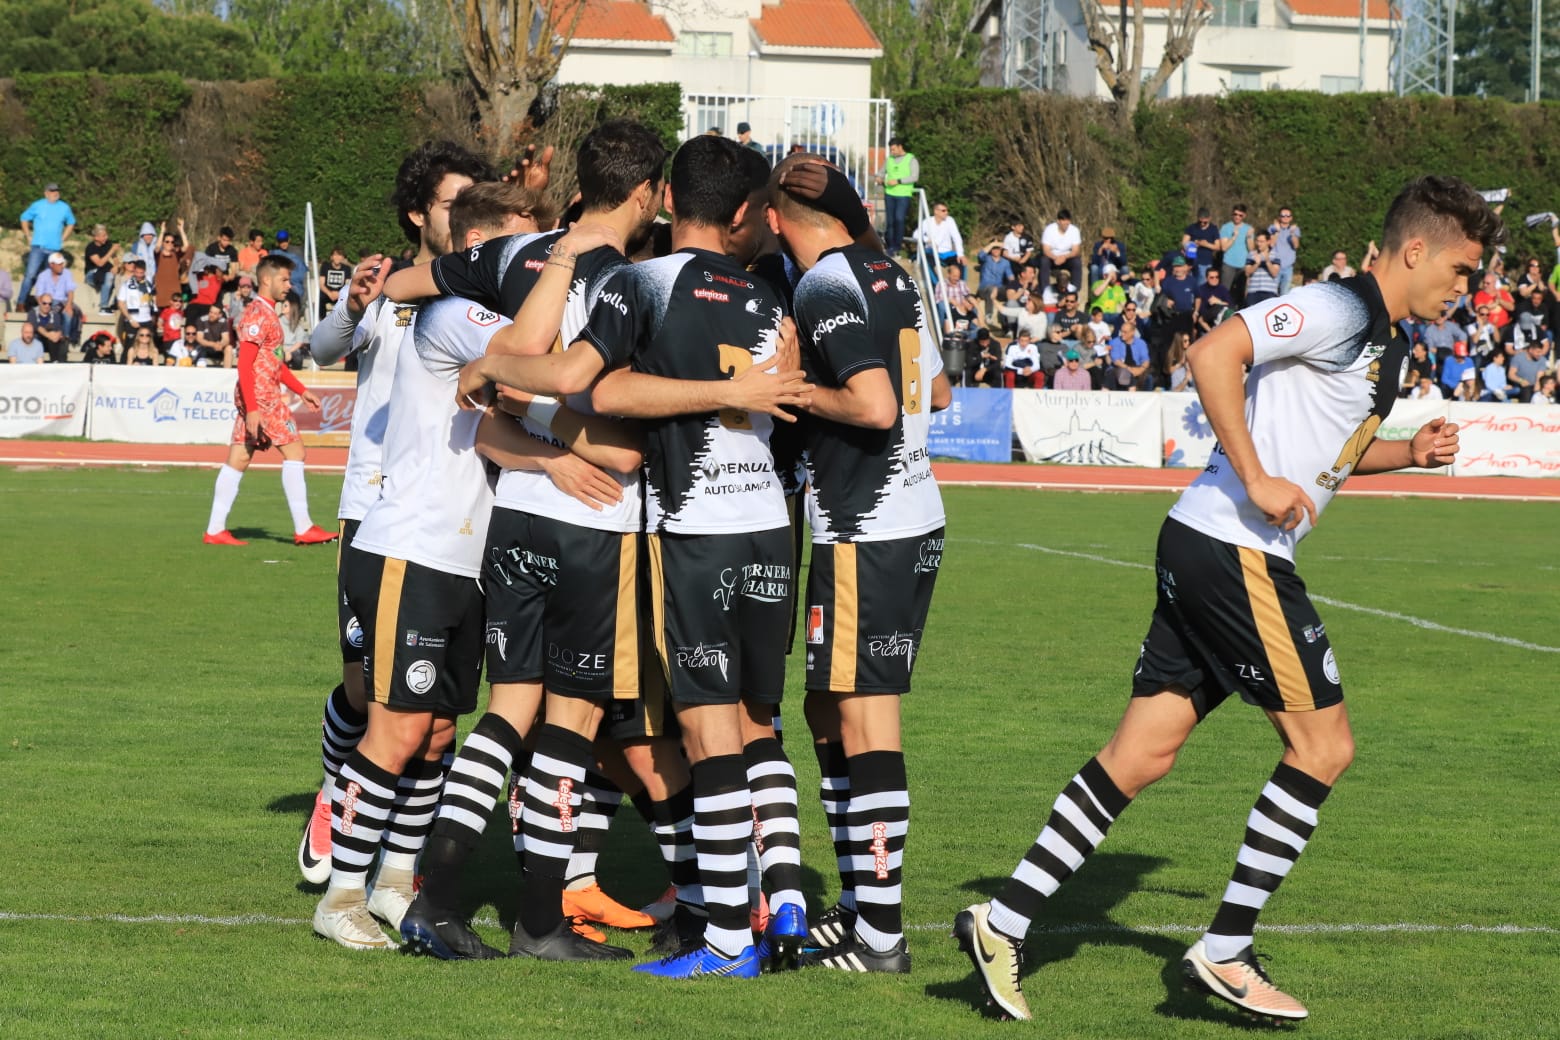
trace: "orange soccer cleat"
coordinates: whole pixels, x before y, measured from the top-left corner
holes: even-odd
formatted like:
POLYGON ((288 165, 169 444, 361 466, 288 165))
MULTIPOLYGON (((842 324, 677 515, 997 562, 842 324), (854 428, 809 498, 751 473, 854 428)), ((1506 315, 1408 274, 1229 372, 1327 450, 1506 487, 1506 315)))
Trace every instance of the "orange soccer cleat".
POLYGON ((224 530, 216 534, 205 533, 203 537, 203 543, 209 545, 240 546, 248 545, 247 541, 238 539, 228 530, 224 530))
POLYGON ((562 910, 565 916, 572 917, 621 929, 635 929, 652 927, 657 923, 654 918, 645 913, 628 908, 614 900, 603 891, 597 883, 582 889, 564 890, 562 898, 562 910))
POLYGON ((326 531, 317 525, 313 525, 306 530, 295 534, 295 545, 304 545, 323 544, 336 541, 340 535, 336 532, 326 531))

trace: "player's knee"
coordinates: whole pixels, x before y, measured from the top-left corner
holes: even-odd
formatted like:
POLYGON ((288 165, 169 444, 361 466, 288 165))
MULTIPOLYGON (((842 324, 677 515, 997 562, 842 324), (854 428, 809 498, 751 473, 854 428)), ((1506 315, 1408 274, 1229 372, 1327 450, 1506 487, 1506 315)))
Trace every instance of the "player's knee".
POLYGON ((1131 798, 1169 774, 1176 762, 1179 748, 1166 749, 1125 746, 1113 739, 1097 756, 1101 765, 1122 793, 1131 798))

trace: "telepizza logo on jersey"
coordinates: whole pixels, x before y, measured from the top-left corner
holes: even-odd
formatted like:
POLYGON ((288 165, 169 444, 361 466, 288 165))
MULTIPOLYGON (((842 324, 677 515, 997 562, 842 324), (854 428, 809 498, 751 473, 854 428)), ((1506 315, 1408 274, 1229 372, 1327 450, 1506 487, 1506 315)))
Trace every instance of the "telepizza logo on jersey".
POLYGON ((728 303, 731 300, 729 294, 717 290, 700 288, 702 289, 695 289, 692 294, 694 298, 712 302, 728 303))
POLYGON ((537 272, 541 272, 545 266, 545 261, 532 258, 524 261, 523 265, 525 269, 537 272))
POLYGON ((888 282, 884 279, 880 278, 872 283, 870 287, 875 294, 879 294, 888 288, 888 282))
POLYGON ((1269 335, 1278 338, 1291 338, 1299 334, 1304 324, 1304 314, 1291 303, 1283 303, 1267 312, 1263 320, 1264 326, 1269 335))

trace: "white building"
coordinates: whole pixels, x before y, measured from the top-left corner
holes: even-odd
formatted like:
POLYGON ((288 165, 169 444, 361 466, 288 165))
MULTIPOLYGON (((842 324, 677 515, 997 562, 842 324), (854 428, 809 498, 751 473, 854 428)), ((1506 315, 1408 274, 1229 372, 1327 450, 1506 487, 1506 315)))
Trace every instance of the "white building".
MULTIPOLYGON (((1354 91, 1387 92, 1393 89, 1388 68, 1392 27, 1387 0, 1355 0, 1210 0, 1214 18, 1198 33, 1191 58, 1169 77, 1160 97, 1176 97, 1261 89, 1317 90, 1327 94, 1354 91)), ((972 19, 969 30, 980 33, 985 45, 982 83, 986 85, 1039 86, 1076 96, 1108 96, 1085 32, 1080 0, 990 0, 972 19)), ((1156 68, 1166 39, 1168 0, 1145 0, 1144 75, 1156 68)))

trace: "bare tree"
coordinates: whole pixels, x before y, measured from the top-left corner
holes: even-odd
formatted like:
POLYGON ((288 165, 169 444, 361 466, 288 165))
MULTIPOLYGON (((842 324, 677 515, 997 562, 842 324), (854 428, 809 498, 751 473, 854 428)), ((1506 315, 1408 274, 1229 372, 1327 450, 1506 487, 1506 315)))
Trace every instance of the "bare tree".
POLYGON ((1214 10, 1209 0, 1169 0, 1166 15, 1166 41, 1157 68, 1145 82, 1143 74, 1144 44, 1144 0, 1118 0, 1112 12, 1102 0, 1083 0, 1082 5, 1089 42, 1095 54, 1097 69, 1115 101, 1118 116, 1125 122, 1131 119, 1142 98, 1156 96, 1171 74, 1191 56, 1197 34, 1211 19, 1214 10))
POLYGON ((539 0, 444 0, 458 34, 468 82, 474 94, 483 125, 483 135, 496 155, 520 145, 545 117, 546 88, 556 75, 564 52, 576 32, 588 0, 554 0, 549 4, 539 0))

